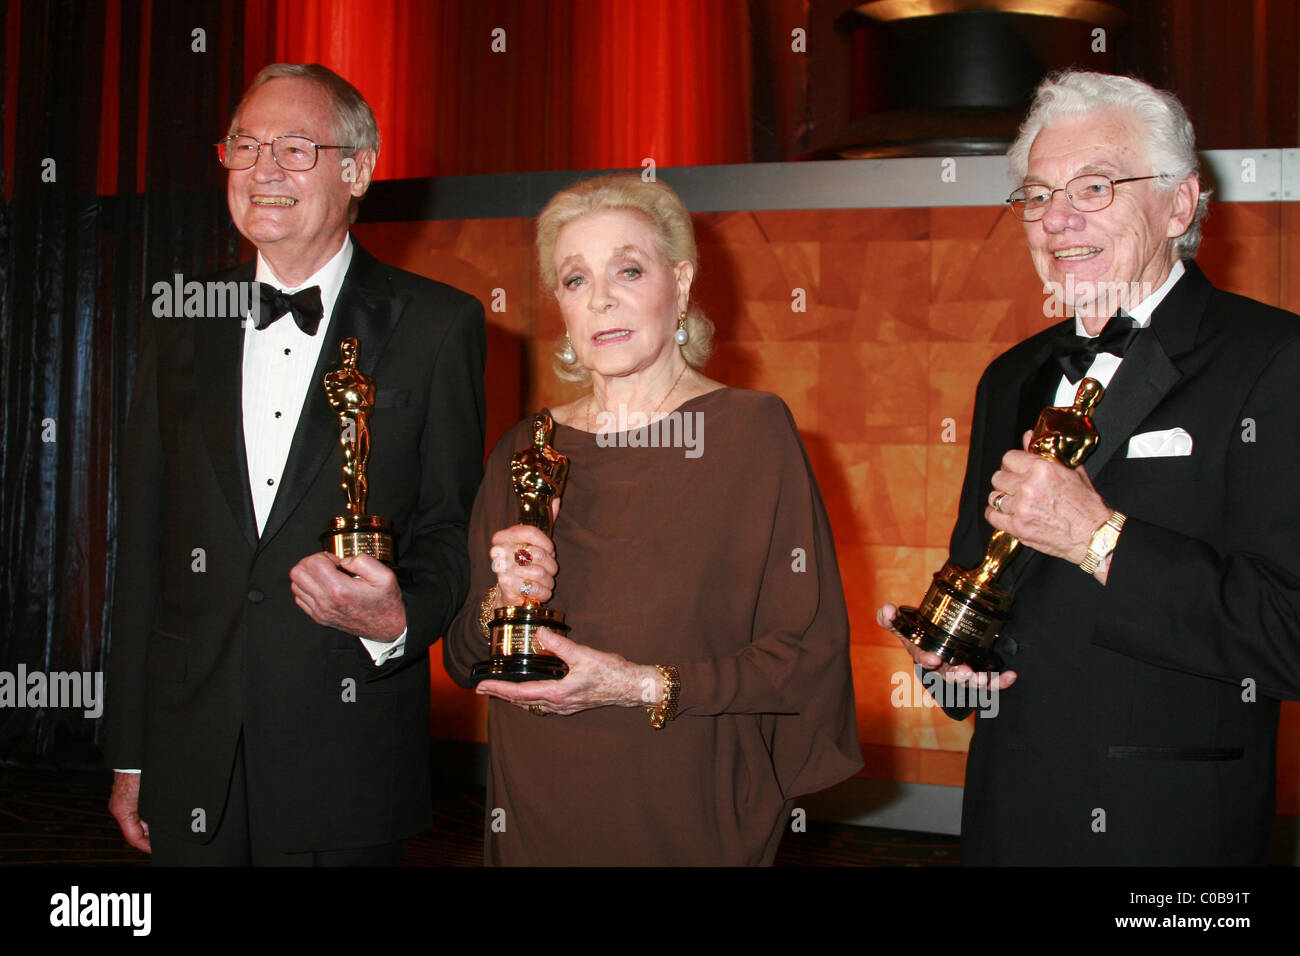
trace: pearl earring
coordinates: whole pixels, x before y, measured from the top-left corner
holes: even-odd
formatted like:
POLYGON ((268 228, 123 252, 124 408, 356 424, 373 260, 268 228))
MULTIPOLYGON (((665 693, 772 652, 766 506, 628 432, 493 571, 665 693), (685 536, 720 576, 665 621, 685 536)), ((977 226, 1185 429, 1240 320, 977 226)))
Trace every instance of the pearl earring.
POLYGON ((686 312, 682 311, 679 315, 679 320, 678 327, 674 334, 674 339, 679 346, 684 346, 689 340, 689 334, 685 326, 686 312))
POLYGON ((570 365, 574 364, 577 360, 577 356, 568 333, 566 330, 565 339, 565 344, 560 354, 560 357, 563 363, 570 365))

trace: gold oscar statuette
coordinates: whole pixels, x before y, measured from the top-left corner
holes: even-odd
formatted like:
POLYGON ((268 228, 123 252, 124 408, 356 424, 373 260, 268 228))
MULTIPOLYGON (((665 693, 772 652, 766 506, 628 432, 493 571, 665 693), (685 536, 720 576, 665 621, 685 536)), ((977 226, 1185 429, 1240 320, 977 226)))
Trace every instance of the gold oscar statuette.
POLYGON ((324 549, 342 558, 360 554, 366 554, 390 566, 395 566, 395 549, 391 522, 387 518, 366 514, 367 488, 366 471, 370 448, 369 417, 374 408, 375 381, 357 368, 359 345, 357 338, 349 337, 340 342, 341 366, 325 375, 324 386, 330 405, 338 414, 343 461, 341 486, 346 500, 346 515, 332 518, 321 537, 324 549))
MULTIPOLYGON (((495 609, 492 620, 488 624, 490 635, 490 657, 473 664, 470 677, 475 683, 485 679, 498 679, 516 682, 563 679, 569 668, 560 658, 546 652, 538 641, 538 629, 545 628, 562 634, 569 630, 562 612, 525 597, 521 605, 495 609)), ((552 501, 563 494, 569 468, 569 459, 550 445, 554 429, 553 418, 542 410, 533 418, 533 439, 531 445, 512 456, 510 468, 513 487, 518 500, 519 523, 537 528, 551 538, 554 524, 552 501)))
MULTIPOLYGON (((921 649, 938 655, 948 664, 967 664, 974 670, 1001 670, 1001 661, 991 647, 1010 614, 1012 593, 994 582, 1019 552, 1021 541, 1007 532, 997 531, 992 535, 982 564, 967 570, 948 562, 933 577, 933 581, 919 608, 899 607, 893 628, 921 649)), ((1027 451, 1072 468, 1079 467, 1094 450, 1100 439, 1090 416, 1105 392, 1099 381, 1086 377, 1079 385, 1072 407, 1047 407, 1038 417, 1027 451)))

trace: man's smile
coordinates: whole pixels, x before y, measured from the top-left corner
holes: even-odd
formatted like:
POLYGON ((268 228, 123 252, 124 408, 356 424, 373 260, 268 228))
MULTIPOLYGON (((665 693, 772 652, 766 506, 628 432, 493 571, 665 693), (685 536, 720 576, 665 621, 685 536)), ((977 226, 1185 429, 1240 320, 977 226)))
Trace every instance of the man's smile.
POLYGON ((1053 251, 1053 255, 1057 260, 1070 261, 1075 261, 1088 259, 1100 254, 1102 250, 1098 247, 1086 246, 1073 246, 1053 251))

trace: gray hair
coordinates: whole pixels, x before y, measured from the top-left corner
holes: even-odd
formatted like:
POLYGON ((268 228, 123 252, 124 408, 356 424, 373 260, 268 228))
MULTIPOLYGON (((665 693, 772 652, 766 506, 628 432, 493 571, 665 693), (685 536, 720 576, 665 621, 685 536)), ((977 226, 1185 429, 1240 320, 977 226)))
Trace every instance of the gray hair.
MULTIPOLYGON (((1031 107, 1007 155, 1012 179, 1019 185, 1027 174, 1029 150, 1041 130, 1063 116, 1081 116, 1103 109, 1115 107, 1127 110, 1146 134, 1142 138, 1146 145, 1153 172, 1165 177, 1155 181, 1156 188, 1168 191, 1189 178, 1199 179, 1199 159, 1196 151, 1194 130, 1183 106, 1175 96, 1131 77, 1083 71, 1067 71, 1047 76, 1038 87, 1031 107)), ((1192 222, 1186 232, 1174 240, 1174 247, 1182 258, 1194 258, 1202 238, 1202 222, 1207 216, 1210 190, 1202 189, 1192 222)))
MULTIPOLYGON (((544 208, 537 221, 536 242, 539 269, 544 287, 553 293, 557 285, 554 251, 559 232, 565 225, 588 214, 617 210, 628 211, 643 217, 654 229, 660 252, 670 264, 687 261, 698 275, 698 254, 690 214, 673 188, 660 181, 643 181, 637 172, 592 178, 579 182, 555 195, 544 208)), ((688 337, 687 343, 680 347, 684 359, 692 368, 702 369, 712 351, 714 326, 692 296, 688 303, 684 322, 688 337)), ((553 366, 556 376, 564 381, 586 384, 590 378, 590 372, 578 362, 566 363, 562 357, 569 340, 562 335, 554 349, 553 366)))
MULTIPOLYGON (((327 145, 343 145, 351 148, 340 152, 344 158, 353 156, 358 149, 373 150, 377 157, 380 147, 380 135, 374 114, 362 95, 352 84, 335 72, 320 64, 272 63, 258 72, 232 113, 228 133, 232 134, 237 127, 244 106, 254 91, 275 78, 301 78, 313 82, 325 92, 331 103, 334 114, 333 132, 334 142, 327 145)), ((350 220, 355 221, 360 198, 353 196, 350 206, 350 220)))

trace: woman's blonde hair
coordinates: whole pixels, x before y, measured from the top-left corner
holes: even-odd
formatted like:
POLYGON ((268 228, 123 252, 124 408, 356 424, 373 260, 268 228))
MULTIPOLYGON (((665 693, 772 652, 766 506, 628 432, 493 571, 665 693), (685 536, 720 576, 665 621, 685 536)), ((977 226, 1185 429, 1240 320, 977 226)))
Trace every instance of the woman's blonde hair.
MULTIPOLYGON (((639 174, 629 173, 598 177, 579 182, 554 196, 542 211, 537 221, 536 244, 539 269, 543 285, 554 294, 557 286, 554 251, 559 232, 566 225, 586 215, 608 211, 630 211, 645 217, 654 228, 660 252, 671 266, 686 260, 698 275, 698 256, 690 214, 674 190, 664 182, 642 180, 639 174)), ((704 366, 712 350, 714 326, 691 296, 688 300, 685 323, 689 341, 680 348, 687 363, 698 370, 704 366)), ((586 383, 590 380, 590 372, 578 362, 565 363, 563 355, 570 342, 563 334, 557 341, 553 355, 554 372, 562 381, 586 383)))

